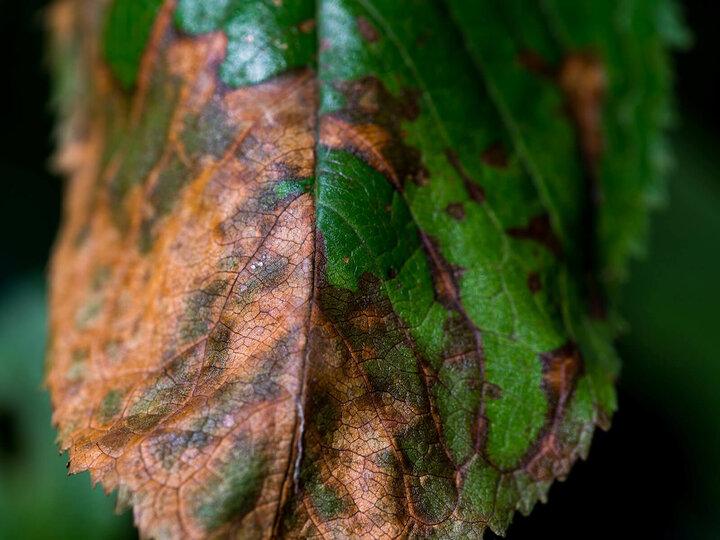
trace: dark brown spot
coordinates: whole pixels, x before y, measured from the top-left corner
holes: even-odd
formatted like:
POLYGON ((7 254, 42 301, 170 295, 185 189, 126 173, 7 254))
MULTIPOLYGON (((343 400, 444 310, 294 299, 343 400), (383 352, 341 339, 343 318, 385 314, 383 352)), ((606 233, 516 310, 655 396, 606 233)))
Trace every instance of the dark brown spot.
POLYGON ((395 269, 391 268, 390 267, 387 274, 389 279, 394 279, 397 277, 397 273, 395 269))
POLYGON ((542 288, 542 283, 539 275, 535 272, 528 273, 527 284, 528 289, 534 294, 538 293, 542 288))
POLYGON ((501 399, 503 395, 503 391, 501 387, 496 384, 487 382, 484 387, 485 396, 489 399, 497 400, 501 399))
MULTIPOLYGON (((435 237, 428 235, 423 231, 420 231, 424 250, 431 269, 431 274, 433 278, 436 301, 446 308, 450 310, 454 308, 456 301, 456 288, 454 280, 457 280, 452 267, 448 262, 441 254, 439 241, 435 237)), ((457 335, 447 333, 445 335, 457 335)))
POLYGON ((315 18, 310 18, 298 24, 298 30, 302 33, 307 34, 313 31, 315 27, 316 23, 315 18))
POLYGON ((214 231, 214 235, 216 239, 221 240, 226 236, 227 232, 227 227, 225 221, 221 221, 215 226, 214 231))
POLYGON ((356 19, 357 26, 359 31, 361 35, 367 42, 374 43, 380 39, 380 35, 377 29, 363 16, 358 16, 356 19))
POLYGON ((460 203, 449 203, 445 209, 445 212, 455 220, 458 221, 465 221, 466 215, 463 205, 460 203))
POLYGON ((506 233, 514 238, 525 240, 532 240, 544 246, 558 258, 564 259, 562 242, 553 230, 549 216, 547 213, 532 217, 527 227, 512 227, 507 229, 506 233))
POLYGON ((481 205, 485 200, 485 193, 482 187, 474 180, 469 176, 462 166, 456 153, 451 149, 446 149, 446 156, 449 162, 461 178, 470 198, 481 205))
POLYGON ((484 150, 481 157, 483 163, 491 167, 505 169, 508 167, 509 159, 506 148, 500 142, 495 142, 484 150))
POLYGON ((526 50, 519 53, 517 57, 517 61, 520 66, 534 74, 550 79, 555 79, 557 75, 557 69, 550 65, 538 54, 532 51, 528 51, 526 50))
POLYGON ((466 268, 456 264, 449 264, 452 274, 453 278, 456 283, 462 281, 467 271, 466 268))

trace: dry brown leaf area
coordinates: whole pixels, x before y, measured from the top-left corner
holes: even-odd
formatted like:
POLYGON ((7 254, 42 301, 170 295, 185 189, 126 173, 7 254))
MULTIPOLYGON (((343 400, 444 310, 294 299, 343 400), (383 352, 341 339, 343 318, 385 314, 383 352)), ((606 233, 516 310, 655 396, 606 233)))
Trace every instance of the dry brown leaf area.
MULTIPOLYGON (((120 208, 114 208, 110 188, 125 158, 122 148, 103 168, 99 165, 106 118, 95 116, 76 171, 69 183, 64 226, 51 267, 52 360, 48 377, 63 449, 70 448, 70 472, 88 470, 109 490, 118 486, 133 493, 139 527, 158 536, 202 537, 206 528, 191 517, 203 509, 187 507, 193 501, 213 500, 209 491, 247 441, 263 456, 263 481, 246 519, 261 530, 272 530, 282 484, 292 453, 302 375, 312 279, 314 210, 308 193, 273 201, 274 187, 289 174, 299 178, 313 176, 316 87, 308 73, 298 72, 265 85, 232 91, 218 87, 215 74, 225 46, 221 35, 194 40, 177 38, 160 27, 158 60, 171 75, 156 92, 161 100, 176 96, 163 151, 145 179, 134 181, 120 208), (172 159, 180 159, 190 178, 171 212, 159 219, 148 233, 143 227, 156 211, 149 203, 165 168, 172 159), (204 116, 209 110, 230 120, 229 137, 206 152, 189 152, 180 136, 190 120, 204 116), (143 234, 153 234, 151 250, 144 247, 143 234)), ((158 105, 141 90, 132 106, 140 108, 158 105)), ((129 121, 141 122, 142 110, 129 121)))

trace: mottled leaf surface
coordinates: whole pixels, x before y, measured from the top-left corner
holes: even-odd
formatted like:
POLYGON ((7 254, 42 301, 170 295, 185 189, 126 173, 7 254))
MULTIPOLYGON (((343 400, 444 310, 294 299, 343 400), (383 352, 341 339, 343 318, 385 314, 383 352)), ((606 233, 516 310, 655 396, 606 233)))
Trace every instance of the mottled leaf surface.
POLYGON ((113 0, 64 0, 54 11, 56 65, 65 124, 60 162, 69 173, 64 221, 51 266, 51 337, 48 376, 61 448, 70 450, 69 472, 89 470, 108 492, 118 488, 120 504, 131 504, 140 533, 151 538, 481 538, 486 528, 502 534, 517 509, 527 513, 588 449, 595 425, 606 427, 615 408, 612 306, 608 300, 644 230, 645 206, 657 183, 659 142, 668 111, 666 45, 683 37, 669 2, 502 2, 451 0, 113 0))

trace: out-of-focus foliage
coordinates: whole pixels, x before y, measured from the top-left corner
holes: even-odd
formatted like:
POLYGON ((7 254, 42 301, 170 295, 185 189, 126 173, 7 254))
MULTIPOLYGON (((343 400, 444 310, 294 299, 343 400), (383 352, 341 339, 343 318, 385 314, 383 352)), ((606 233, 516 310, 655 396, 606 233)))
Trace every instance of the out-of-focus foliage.
MULTIPOLYGON (((717 152, 720 142, 715 134, 711 135, 690 124, 674 135, 676 166, 669 185, 668 206, 653 222, 648 257, 634 266, 632 282, 626 291, 624 311, 629 325, 621 350, 625 360, 622 377, 624 388, 667 419, 669 425, 681 438, 680 449, 688 460, 685 471, 664 446, 653 450, 666 458, 666 470, 653 473, 660 475, 684 475, 690 492, 680 495, 685 501, 683 520, 683 538, 719 538, 720 522, 717 512, 720 501, 720 364, 720 315, 720 250, 718 246, 720 231, 720 163, 717 152)), ((629 449, 635 459, 641 459, 643 455, 629 449)))

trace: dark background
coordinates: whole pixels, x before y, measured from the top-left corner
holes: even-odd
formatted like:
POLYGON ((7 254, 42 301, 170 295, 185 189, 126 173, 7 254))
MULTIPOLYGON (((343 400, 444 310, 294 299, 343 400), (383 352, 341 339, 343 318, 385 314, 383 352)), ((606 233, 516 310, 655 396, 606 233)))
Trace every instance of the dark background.
MULTIPOLYGON (((683 2, 687 22, 695 37, 693 48, 675 55, 679 120, 673 137, 676 165, 669 182, 667 206, 655 214, 646 258, 633 264, 632 278, 625 291, 623 312, 629 327, 619 346, 624 363, 619 395, 620 407, 609 433, 597 432, 588 461, 577 464, 566 482, 554 485, 550 492, 550 505, 538 504, 530 517, 517 517, 508 534, 509 539, 564 538, 720 538, 720 246, 720 54, 720 3, 696 0, 683 2)), ((113 501, 90 489, 88 474, 65 478, 64 459, 53 452, 54 431, 49 427, 49 401, 41 386, 45 331, 44 270, 59 218, 61 180, 47 168, 52 150, 53 117, 48 106, 49 80, 43 68, 44 46, 40 9, 48 2, 41 0, 0 0, 0 42, 3 53, 0 65, 0 176, 0 429, 0 538, 134 538, 129 512, 117 517, 112 512, 113 501)))

